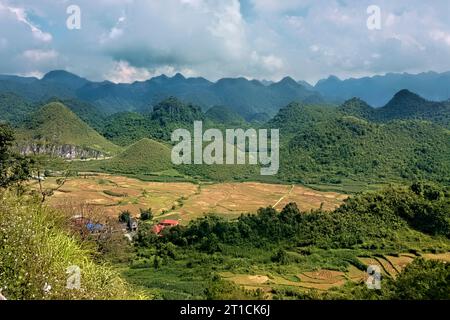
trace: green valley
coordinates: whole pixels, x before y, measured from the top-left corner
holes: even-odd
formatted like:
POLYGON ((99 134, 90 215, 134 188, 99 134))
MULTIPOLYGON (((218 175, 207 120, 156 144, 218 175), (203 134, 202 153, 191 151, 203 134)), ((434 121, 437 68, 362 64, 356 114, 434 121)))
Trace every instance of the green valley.
MULTIPOLYGON (((214 107, 204 113, 201 108, 174 98, 165 99, 146 112, 124 112, 105 116, 84 102, 72 100, 31 107, 18 99, 17 104, 25 115, 18 117, 6 113, 4 120, 14 123, 17 139, 5 157, 21 152, 32 159, 37 156, 38 170, 48 176, 40 180, 32 164, 29 172, 26 163, 5 171, 5 179, 24 192, 23 198, 12 200, 9 193, 4 193, 3 205, 36 205, 35 197, 44 194, 45 205, 56 209, 59 215, 82 211, 114 229, 118 225, 117 216, 125 214, 136 219, 139 226, 131 244, 104 230, 108 245, 98 237, 84 236, 77 240, 100 249, 105 262, 112 264, 121 277, 143 297, 161 299, 388 299, 426 297, 447 297, 448 291, 423 291, 419 288, 420 270, 429 273, 430 288, 446 286, 439 278, 448 274, 448 268, 441 261, 450 261, 449 222, 450 132, 447 127, 445 103, 417 105, 419 97, 400 91, 385 108, 374 109, 360 100, 352 99, 339 106, 324 104, 289 103, 267 122, 250 122, 226 107, 214 107), (171 159, 171 131, 183 127, 192 133, 194 121, 201 120, 206 128, 218 128, 223 134, 228 127, 280 129, 280 170, 276 176, 261 177, 258 165, 173 165, 171 159), (382 291, 371 291, 365 287, 366 270, 369 265, 380 265, 384 285, 382 291), (181 224, 164 230, 159 237, 153 232, 156 224, 173 219, 181 224), (408 293, 401 290, 407 284, 416 288, 408 293), (142 212, 150 212, 150 219, 143 219, 142 212), (21 179, 32 179, 29 183, 21 184, 21 179)), ((6 292, 12 297, 21 297, 18 293, 6 292)))

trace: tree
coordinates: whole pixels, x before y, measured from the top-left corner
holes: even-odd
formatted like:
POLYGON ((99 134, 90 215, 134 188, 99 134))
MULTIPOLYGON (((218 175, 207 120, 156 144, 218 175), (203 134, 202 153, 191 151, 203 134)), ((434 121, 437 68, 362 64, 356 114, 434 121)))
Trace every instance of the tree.
POLYGON ((152 210, 152 208, 147 208, 149 209, 140 209, 140 219, 143 221, 152 220, 154 216, 152 210))
POLYGON ((119 216, 119 222, 128 224, 130 221, 131 217, 131 213, 127 210, 122 212, 121 212, 119 216))
POLYGON ((8 124, 0 124, 0 188, 7 188, 15 185, 19 190, 21 186, 21 183, 27 180, 31 177, 31 169, 32 159, 20 155, 11 150, 15 139, 14 132, 8 124))
POLYGON ((35 154, 33 158, 33 164, 32 168, 33 176, 38 182, 39 192, 41 199, 41 203, 44 203, 47 197, 53 196, 55 191, 57 191, 62 188, 72 174, 68 169, 64 170, 62 176, 55 180, 57 186, 45 186, 44 181, 45 177, 49 174, 48 170, 45 170, 45 162, 46 160, 45 156, 41 156, 35 154))
POLYGON ((424 300, 428 299, 435 300, 446 300, 450 299, 450 264, 436 260, 425 260, 421 258, 416 259, 403 270, 395 281, 393 290, 392 290, 390 298, 395 299, 418 300, 424 300))

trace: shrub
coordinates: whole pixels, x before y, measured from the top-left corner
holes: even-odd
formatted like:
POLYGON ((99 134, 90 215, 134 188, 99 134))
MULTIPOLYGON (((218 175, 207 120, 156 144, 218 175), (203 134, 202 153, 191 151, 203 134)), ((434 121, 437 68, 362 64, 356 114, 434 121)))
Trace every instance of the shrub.
POLYGON ((0 286, 3 290, 3 294, 9 299, 125 299, 140 298, 139 294, 134 293, 126 282, 122 280, 116 272, 104 264, 96 264, 92 258, 93 252, 72 236, 69 236, 65 226, 66 220, 64 215, 59 212, 40 205, 37 199, 16 198, 6 192, 0 194, 0 240, 2 244, 0 248, 0 286), (66 269, 71 266, 78 266, 81 270, 81 288, 77 290, 71 290, 66 287, 68 276, 66 269))
POLYGON ((391 299, 421 300, 425 300, 429 299, 434 300, 450 300, 450 265, 444 262, 435 260, 425 260, 421 258, 416 259, 403 270, 394 282, 394 287, 389 295, 391 299))
POLYGON ((131 213, 127 210, 122 212, 121 212, 119 216, 119 221, 123 223, 127 223, 128 224, 131 218, 131 213))
POLYGON ((151 208, 147 209, 141 209, 140 212, 140 219, 143 221, 152 220, 154 216, 151 208))
POLYGON ((103 192, 107 195, 114 197, 126 197, 129 195, 125 193, 120 193, 109 190, 104 190, 103 192))

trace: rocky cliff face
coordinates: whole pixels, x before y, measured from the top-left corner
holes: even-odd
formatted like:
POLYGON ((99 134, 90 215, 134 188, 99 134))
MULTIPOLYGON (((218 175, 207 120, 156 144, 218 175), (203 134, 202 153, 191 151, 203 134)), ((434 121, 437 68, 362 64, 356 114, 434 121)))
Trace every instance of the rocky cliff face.
POLYGON ((68 160, 79 159, 95 159, 104 158, 106 155, 99 151, 87 148, 80 147, 72 145, 59 145, 45 144, 34 143, 30 144, 18 146, 21 154, 25 155, 40 154, 44 154, 63 158, 68 160))

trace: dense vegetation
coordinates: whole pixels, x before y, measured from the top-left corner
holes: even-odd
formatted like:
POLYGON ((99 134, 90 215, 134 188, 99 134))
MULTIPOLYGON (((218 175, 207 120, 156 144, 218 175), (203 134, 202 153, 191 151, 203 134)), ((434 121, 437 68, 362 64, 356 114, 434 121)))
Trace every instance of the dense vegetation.
MULTIPOLYGON (((109 263, 118 264, 127 280, 147 291, 149 297, 168 299, 450 299, 450 270, 448 264, 426 259, 426 254, 449 253, 450 245, 450 103, 428 101, 406 90, 401 90, 384 107, 375 109, 360 99, 352 99, 337 107, 324 104, 321 96, 290 78, 264 85, 258 81, 243 79, 223 79, 215 83, 199 78, 186 79, 181 74, 171 78, 163 76, 132 84, 94 83, 63 71, 54 71, 39 80, 34 78, 4 77, 0 79, 0 280, 1 292, 10 299, 107 299, 140 298, 141 294, 124 281, 109 263), (191 129, 195 120, 204 120, 204 128, 267 127, 281 130, 281 172, 270 181, 343 186, 350 183, 408 183, 411 187, 391 186, 384 189, 352 196, 331 213, 321 209, 306 212, 292 202, 279 211, 270 207, 229 220, 211 214, 193 221, 188 225, 165 229, 159 237, 154 234, 153 227, 158 218, 151 209, 141 210, 139 231, 134 238, 134 248, 124 239, 122 231, 112 233, 114 224, 107 220, 107 231, 93 236, 88 232, 75 230, 67 219, 73 214, 45 207, 45 196, 51 197, 52 190, 31 191, 29 179, 41 179, 41 158, 20 156, 13 140, 15 135, 19 138, 19 149, 35 144, 52 150, 65 146, 90 150, 113 158, 99 161, 45 162, 46 173, 68 167, 77 171, 103 171, 137 176, 218 181, 261 179, 258 166, 242 165, 221 166, 193 165, 173 166, 170 160, 170 134, 177 128, 191 129), (323 292, 302 288, 299 274, 324 270, 347 272, 366 272, 367 266, 362 257, 378 259, 388 256, 400 256, 403 252, 418 257, 394 278, 389 272, 384 272, 382 290, 368 290, 363 283, 350 281, 343 286, 323 292), (239 283, 241 277, 265 275, 271 291, 245 290, 239 283), (78 265, 82 271, 81 290, 66 289, 67 266, 78 265)), ((331 78, 316 85, 323 92, 352 83, 331 78)), ((363 92, 371 102, 384 98, 376 90, 371 93, 363 92)), ((428 96, 439 96, 443 88, 428 89, 428 96)), ((105 195, 124 197, 126 193, 104 190, 105 195)), ((120 217, 125 224, 132 216, 126 209, 120 217)))
MULTIPOLYGON (((385 279, 384 283, 380 290, 370 290, 362 286, 357 286, 350 284, 342 288, 336 289, 329 292, 322 296, 323 299, 355 299, 362 300, 366 299, 389 300, 446 300, 450 299, 450 266, 448 263, 436 260, 426 260, 422 258, 417 258, 402 271, 396 279, 389 278, 385 279)), ((304 298, 311 299, 317 298, 317 295, 308 294, 303 296, 304 298)))
POLYGON ((108 81, 102 82, 92 82, 65 71, 51 71, 41 79, 6 76, 0 76, 0 93, 13 92, 23 96, 26 100, 34 103, 44 101, 55 96, 61 99, 75 99, 85 101, 95 106, 100 112, 110 114, 121 112, 132 111, 138 112, 147 110, 161 101, 169 97, 174 96, 181 100, 201 106, 205 110, 215 105, 226 105, 243 117, 247 117, 257 113, 265 112, 272 116, 278 111, 279 107, 293 101, 301 101, 318 102, 323 100, 319 94, 307 89, 290 78, 286 78, 279 82, 265 86, 260 81, 241 78, 232 79, 228 78, 222 79, 214 83, 202 78, 186 78, 180 74, 170 77, 163 75, 141 82, 130 84, 115 84, 108 81))
POLYGON ((130 146, 117 156, 110 160, 103 162, 102 167, 106 171, 130 174, 144 174, 157 173, 162 171, 171 169, 171 152, 168 146, 150 139, 144 138, 130 146))
POLYGON ((271 208, 260 209, 256 214, 246 214, 232 221, 213 216, 207 216, 191 222, 188 226, 179 226, 163 231, 163 237, 157 237, 151 233, 148 225, 142 224, 136 239, 138 247, 131 269, 124 274, 131 282, 140 283, 151 293, 166 299, 205 298, 225 299, 243 297, 289 299, 447 299, 449 295, 450 268, 442 262, 416 260, 394 279, 389 274, 384 274, 382 290, 368 290, 363 282, 349 282, 344 286, 323 293, 295 287, 297 273, 325 269, 345 271, 352 267, 365 272, 367 267, 358 257, 381 257, 408 251, 418 256, 427 252, 448 252, 450 244, 450 194, 448 189, 422 183, 414 183, 410 188, 392 187, 379 192, 362 194, 348 200, 334 212, 315 211, 303 212, 294 204, 288 204, 280 213, 271 208), (246 275, 268 275, 271 292, 247 291, 227 281, 223 277, 246 275), (294 279, 291 286, 285 285, 286 279, 294 279))
MULTIPOLYGON (((58 149, 58 145, 73 146, 91 151, 85 154, 80 151, 80 157, 94 158, 101 154, 112 155, 120 153, 120 148, 116 146, 128 147, 145 138, 158 141, 171 147, 170 135, 174 129, 183 128, 192 130, 193 121, 202 120, 204 129, 215 127, 220 129, 258 127, 281 129, 280 167, 279 174, 272 177, 260 177, 258 166, 246 165, 220 166, 196 165, 175 167, 170 175, 190 179, 220 181, 262 180, 276 182, 292 182, 317 186, 326 185, 337 190, 351 191, 360 190, 370 184, 379 184, 426 179, 448 185, 450 174, 450 134, 448 130, 449 110, 448 102, 442 103, 429 102, 406 90, 402 90, 383 108, 375 109, 358 99, 349 100, 338 108, 326 105, 292 103, 282 108, 274 118, 265 124, 257 123, 262 119, 256 114, 248 117, 253 123, 248 122, 236 112, 227 107, 213 107, 204 114, 200 107, 170 97, 145 109, 142 113, 132 112, 119 113, 105 117, 94 105, 74 99, 64 99, 70 110, 55 102, 39 109, 15 125, 22 127, 20 137, 23 144, 48 144, 46 151, 58 149), (92 127, 96 128, 107 140, 95 132, 92 127)), ((137 175, 173 169, 168 156, 153 162, 154 154, 124 156, 136 148, 132 148, 111 161, 95 161, 88 164, 76 162, 72 164, 73 170, 111 171, 137 175), (133 164, 127 166, 119 159, 124 157, 133 164)), ((289 78, 282 81, 284 91, 296 86, 289 78)), ((8 94, 4 100, 7 104, 16 99, 8 94)), ((73 85, 79 84, 81 80, 73 77, 73 85)), ((23 101, 17 100, 18 105, 29 106, 23 101)), ((49 78, 65 76, 57 73, 49 78)), ((227 81, 221 81, 220 85, 228 86, 227 81)), ((274 84, 275 89, 281 84, 274 84)))
POLYGON ((236 127, 240 128, 246 125, 246 120, 236 112, 224 106, 214 106, 208 110, 205 114, 206 118, 215 123, 220 124, 224 126, 228 126, 231 128, 236 127))
POLYGON ((145 138, 149 138, 167 142, 170 141, 171 133, 176 129, 180 128, 191 129, 194 121, 204 121, 205 117, 200 108, 190 104, 185 104, 175 98, 171 97, 154 106, 153 112, 141 114, 134 112, 126 112, 113 115, 107 118, 102 131, 105 137, 118 144, 125 146, 133 143, 145 138))
POLYGON ((102 136, 84 122, 75 114, 69 109, 61 103, 55 102, 46 105, 37 111, 33 113, 25 120, 23 129, 20 130, 21 136, 20 144, 28 145, 34 143, 44 145, 56 146, 69 145, 97 151, 107 155, 114 154, 121 149, 109 141, 102 136))
POLYGON ((345 114, 354 116, 371 121, 383 123, 394 120, 409 120, 413 119, 430 121, 450 130, 450 104, 448 101, 444 102, 438 102, 428 101, 417 95, 407 90, 401 90, 390 100, 388 104, 381 108, 376 109, 371 107, 362 100, 355 98, 344 103, 339 109, 345 114))
POLYGON ((260 209, 257 214, 243 215, 234 222, 211 216, 192 222, 186 230, 182 227, 173 228, 167 238, 176 244, 187 244, 205 246, 215 243, 262 246, 266 244, 287 241, 302 246, 313 245, 322 248, 372 248, 390 242, 395 242, 397 238, 396 232, 410 228, 432 235, 440 235, 450 239, 450 195, 449 190, 442 190, 434 186, 414 183, 409 190, 400 188, 387 190, 355 197, 349 199, 332 214, 320 210, 309 213, 300 211, 295 204, 289 204, 279 213, 272 208, 260 209))
POLYGON ((292 104, 284 108, 280 112, 269 124, 272 128, 280 128, 282 140, 280 151, 281 168, 280 175, 281 180, 295 181, 303 183, 324 183, 339 184, 346 180, 385 181, 392 181, 422 179, 427 179, 449 184, 450 162, 450 135, 449 131, 435 124, 418 120, 393 121, 381 124, 373 123, 353 116, 341 115, 334 109, 318 108, 296 104, 292 104))
POLYGON ((5 124, 0 124, 0 189, 9 187, 13 185, 19 186, 23 181, 28 179, 31 175, 31 170, 32 160, 20 155, 12 149, 15 137, 14 136, 14 132, 10 126, 5 124))
POLYGON ((0 94, 0 122, 8 122, 13 125, 17 125, 25 119, 26 115, 30 114, 33 110, 31 104, 21 97, 15 94, 8 92, 0 94))
POLYGON ((34 164, 30 159, 16 155, 11 149, 14 139, 11 128, 0 124, 0 286, 0 293, 11 300, 22 299, 124 299, 141 298, 140 293, 133 292, 132 288, 109 266, 104 263, 98 263, 97 243, 84 241, 78 234, 71 231, 69 221, 69 212, 62 212, 50 209, 43 204, 37 192, 27 188, 26 182, 30 179, 34 164), (67 285, 69 278, 68 269, 73 266, 80 268, 80 288, 72 289, 67 285))
POLYGON ((53 102, 59 102, 67 107, 83 121, 87 123, 91 127, 100 133, 104 125, 106 115, 100 111, 93 105, 78 99, 67 99, 61 100, 57 98, 53 98, 44 104, 47 104, 53 102))
POLYGON ((131 287, 109 266, 95 262, 96 251, 85 244, 80 244, 80 240, 70 234, 67 224, 67 216, 59 212, 42 206, 36 198, 18 197, 7 192, 0 192, 0 237, 2 245, 0 245, 0 287, 3 288, 2 294, 11 300, 36 299, 126 299, 140 298, 139 293, 134 293, 131 287), (66 287, 68 277, 67 270, 71 266, 78 266, 81 270, 81 290, 71 290, 66 287))
MULTIPOLYGON (((305 212, 292 203, 279 212, 270 207, 229 220, 209 215, 183 226, 165 229, 160 238, 154 234, 151 210, 143 214, 133 250, 126 244, 111 255, 110 246, 123 241, 123 237, 98 242, 85 239, 71 230, 67 223, 67 214, 47 208, 33 193, 27 192, 24 184, 32 175, 31 161, 12 152, 14 135, 11 127, 0 125, 1 186, 0 213, 0 287, 7 287, 2 292, 10 299, 55 299, 78 298, 87 299, 139 297, 104 260, 119 263, 127 280, 145 289, 149 296, 167 299, 260 299, 264 298, 285 299, 339 299, 448 299, 449 268, 446 264, 419 259, 406 268, 397 278, 385 278, 382 290, 368 291, 362 283, 351 283, 325 293, 301 289, 287 285, 282 281, 299 282, 297 274, 324 269, 346 272, 352 267, 365 272, 367 267, 358 257, 392 255, 407 252, 419 256, 423 254, 448 252, 450 248, 450 192, 448 187, 419 181, 408 187, 392 187, 379 191, 353 196, 332 213, 320 210, 305 212), (228 280, 226 276, 267 274, 272 284, 270 292, 250 291, 228 280), (65 288, 66 267, 76 264, 83 270, 82 291, 72 291, 65 288)), ((292 104, 280 111, 269 125, 282 130, 282 167, 280 173, 282 179, 297 181, 316 180, 326 183, 342 177, 352 179, 414 180, 421 177, 448 184, 449 146, 448 131, 436 124, 415 120, 374 123, 330 107, 292 104)), ((37 138, 54 139, 55 132, 60 142, 83 145, 106 141, 73 113, 59 103, 52 103, 30 117, 25 126, 37 138)), ((174 170, 169 162, 170 150, 165 144, 148 139, 141 139, 112 159, 73 163, 84 168, 132 174, 146 174, 174 170)), ((140 116, 151 121, 145 134, 160 140, 167 140, 166 134, 179 125, 192 125, 193 120, 205 117, 199 108, 170 99, 162 103, 154 112, 140 116)), ((238 172, 227 166, 187 166, 179 171, 201 179, 205 177, 216 180, 252 179, 258 167, 236 166, 238 172)), ((118 131, 125 141, 132 141, 140 135, 127 135, 118 131)))

